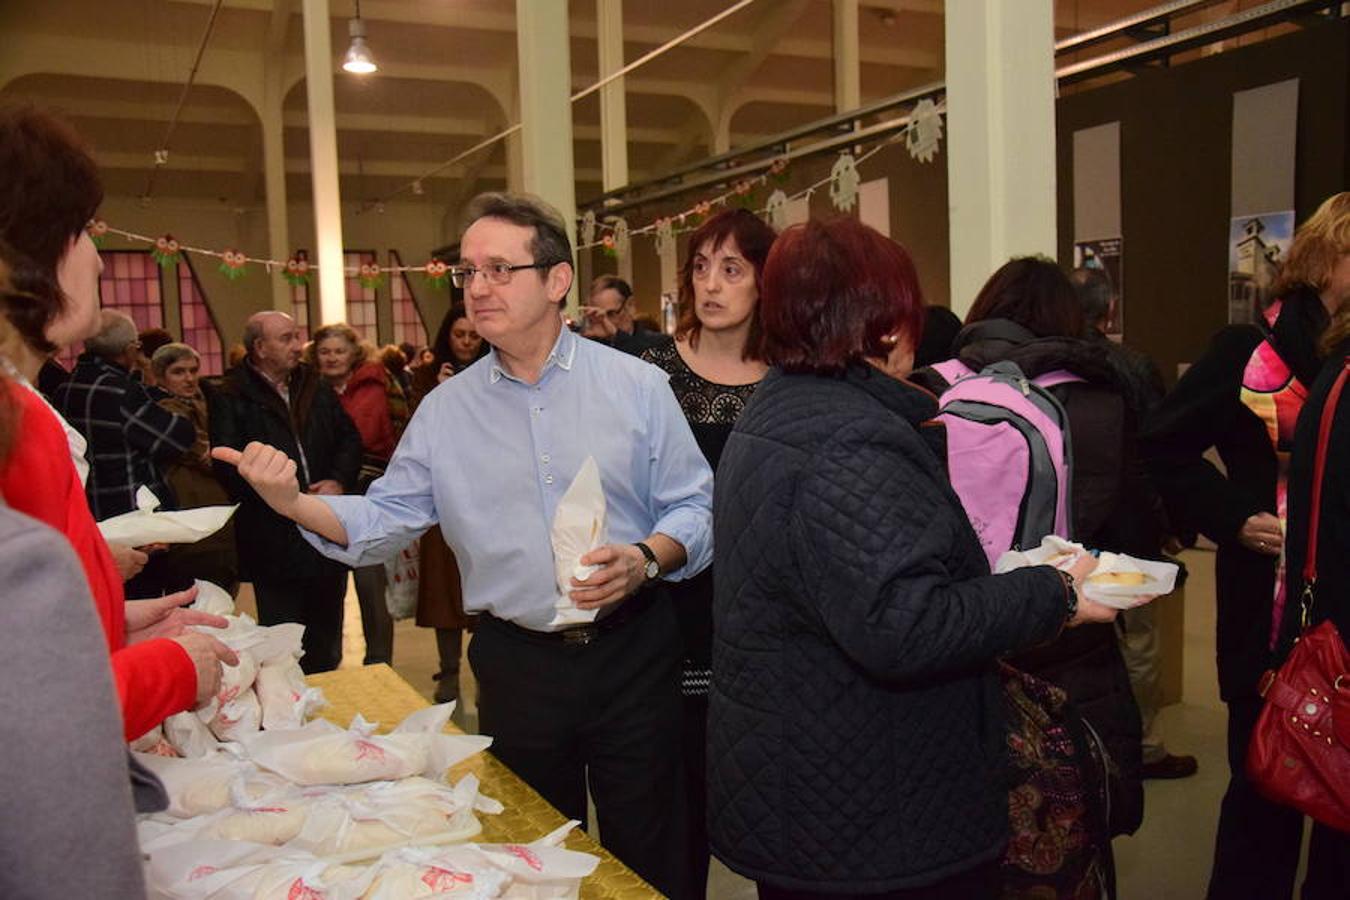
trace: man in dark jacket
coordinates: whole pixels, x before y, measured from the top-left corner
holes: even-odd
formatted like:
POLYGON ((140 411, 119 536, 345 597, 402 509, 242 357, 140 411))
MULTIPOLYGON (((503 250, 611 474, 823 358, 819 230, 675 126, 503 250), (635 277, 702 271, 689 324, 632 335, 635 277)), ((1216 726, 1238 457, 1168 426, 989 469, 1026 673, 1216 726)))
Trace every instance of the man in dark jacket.
MULTIPOLYGON (((254 440, 284 449, 298 463, 297 476, 302 490, 318 494, 341 494, 355 487, 362 454, 359 434, 333 392, 310 367, 300 365, 301 338, 293 319, 284 313, 268 311, 252 315, 245 326, 243 341, 248 357, 225 376, 221 388, 210 396, 211 444, 241 449, 254 440)), ((232 466, 218 466, 218 477, 241 506, 235 517, 241 576, 253 583, 261 625, 292 621, 305 624, 303 668, 307 673, 334 670, 341 660, 341 634, 347 568, 325 558, 306 543, 293 523, 274 513, 238 475, 232 466)))
POLYGON ((587 305, 582 307, 585 318, 582 330, 583 336, 608 344, 616 349, 634 356, 640 356, 643 351, 669 340, 663 333, 645 331, 637 327, 633 314, 634 303, 632 289, 628 282, 616 275, 601 275, 593 281, 587 305))
MULTIPOLYGON (((1120 646, 1139 708, 1143 730, 1141 774, 1143 778, 1184 778, 1195 774, 1199 764, 1194 756, 1170 754, 1155 727, 1161 699, 1160 675, 1161 659, 1161 641, 1154 604, 1146 604, 1121 614, 1117 622, 1120 646)), ((1117 300, 1116 290, 1107 276, 1101 269, 1078 268, 1069 276, 1083 310, 1086 340, 1105 351, 1119 377, 1122 393, 1140 423, 1161 403, 1165 394, 1165 385, 1156 363, 1145 353, 1108 338, 1102 329, 1112 319, 1117 300)), ((1156 512, 1160 518, 1166 518, 1160 507, 1156 512)))
POLYGON ((70 379, 55 390, 54 407, 89 441, 88 456, 91 465, 86 490, 92 514, 99 521, 136 509, 136 491, 144 485, 153 492, 165 508, 175 508, 174 498, 160 472, 159 464, 174 461, 194 443, 195 431, 190 420, 172 413, 157 404, 130 374, 140 349, 135 323, 122 312, 103 310, 99 333, 88 340, 70 379))
MULTIPOLYGON (((190 420, 162 408, 134 376, 141 349, 134 321, 124 313, 106 309, 100 313, 100 332, 88 340, 70 378, 55 390, 52 404, 88 442, 87 458, 90 465, 86 491, 91 511, 98 521, 135 510, 137 490, 145 486, 157 497, 163 509, 177 509, 177 501, 159 468, 178 459, 194 442, 196 432, 190 420)), ((127 547, 121 552, 137 554, 144 565, 124 574, 134 575, 126 583, 127 597, 152 597, 187 588, 192 583, 169 569, 163 553, 148 552, 148 558, 127 547)))

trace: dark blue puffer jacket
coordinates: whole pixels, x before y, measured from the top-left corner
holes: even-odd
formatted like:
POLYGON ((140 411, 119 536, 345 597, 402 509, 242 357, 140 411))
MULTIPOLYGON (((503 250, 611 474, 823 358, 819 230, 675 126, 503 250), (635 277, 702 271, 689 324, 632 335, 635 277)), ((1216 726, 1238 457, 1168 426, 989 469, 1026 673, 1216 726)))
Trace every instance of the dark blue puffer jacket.
POLYGON ((1002 770, 1004 731, 996 657, 1055 637, 1064 622, 1067 596, 1060 576, 1044 566, 991 577, 981 548, 939 463, 940 428, 922 426, 937 410, 931 393, 860 366, 840 378, 770 373, 740 418, 719 464, 715 502, 715 629, 709 727, 710 836, 715 854, 733 869, 755 880, 799 890, 869 893, 920 886, 953 876, 999 855, 1007 835, 1006 781, 1002 770))

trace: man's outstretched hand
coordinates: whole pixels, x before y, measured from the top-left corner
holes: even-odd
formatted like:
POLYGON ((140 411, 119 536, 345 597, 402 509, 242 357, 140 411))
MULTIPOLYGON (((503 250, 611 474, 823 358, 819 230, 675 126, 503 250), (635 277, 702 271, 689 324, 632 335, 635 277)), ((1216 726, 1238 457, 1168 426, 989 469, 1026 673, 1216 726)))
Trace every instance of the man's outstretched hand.
POLYGON ((294 520, 300 493, 297 478, 297 465, 286 454, 274 447, 255 441, 248 443, 242 452, 228 447, 214 447, 211 452, 213 458, 235 466, 241 476, 274 511, 294 520))

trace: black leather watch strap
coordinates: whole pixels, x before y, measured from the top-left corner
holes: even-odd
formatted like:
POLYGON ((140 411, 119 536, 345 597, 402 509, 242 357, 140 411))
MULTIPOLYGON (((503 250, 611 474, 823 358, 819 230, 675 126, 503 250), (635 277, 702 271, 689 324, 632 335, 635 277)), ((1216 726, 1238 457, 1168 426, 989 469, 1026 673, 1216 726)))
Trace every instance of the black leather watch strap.
POLYGON ((641 551, 649 564, 648 568, 650 571, 651 563, 655 565, 656 575, 647 574, 647 580, 654 580, 656 576, 660 574, 660 567, 659 562, 653 550, 646 544, 642 542, 635 542, 635 546, 641 551))

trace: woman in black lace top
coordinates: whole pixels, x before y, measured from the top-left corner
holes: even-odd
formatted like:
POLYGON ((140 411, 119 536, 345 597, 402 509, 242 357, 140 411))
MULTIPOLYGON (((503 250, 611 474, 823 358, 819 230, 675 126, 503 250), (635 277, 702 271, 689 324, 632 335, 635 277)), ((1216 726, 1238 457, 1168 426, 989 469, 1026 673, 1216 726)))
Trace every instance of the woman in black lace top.
MULTIPOLYGON (((643 352, 642 357, 669 373, 671 385, 698 444, 714 471, 736 420, 768 368, 761 358, 761 335, 756 313, 759 293, 760 272, 776 235, 770 226, 749 211, 736 209, 715 215, 691 235, 689 255, 681 271, 680 294, 681 317, 674 340, 643 352)), ((684 708, 684 745, 689 831, 689 897, 704 897, 710 856, 706 828, 706 726, 711 665, 713 577, 711 568, 691 580, 670 584, 685 644, 683 680, 684 708)))

